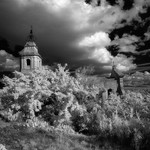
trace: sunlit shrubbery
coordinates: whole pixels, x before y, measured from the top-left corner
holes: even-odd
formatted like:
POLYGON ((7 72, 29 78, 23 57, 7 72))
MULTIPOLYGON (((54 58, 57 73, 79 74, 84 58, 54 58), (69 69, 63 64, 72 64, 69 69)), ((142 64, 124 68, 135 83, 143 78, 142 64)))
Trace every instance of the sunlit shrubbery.
POLYGON ((121 98, 115 95, 111 95, 111 97, 110 98, 106 100, 105 105, 107 105, 108 110, 107 111, 113 112, 117 112, 118 116, 125 119, 137 118, 138 119, 148 119, 149 121, 150 107, 150 100, 146 98, 140 93, 133 92, 129 91, 128 91, 124 94, 123 98, 122 96, 121 98))
POLYGON ((32 119, 34 123, 36 118, 38 118, 49 123, 51 125, 56 126, 60 124, 71 124, 71 117, 72 117, 71 113, 76 110, 80 113, 83 113, 83 111, 86 111, 86 107, 83 105, 87 105, 89 99, 94 100, 98 91, 98 87, 92 85, 92 87, 88 86, 85 90, 83 83, 77 78, 70 76, 69 72, 66 68, 66 65, 62 66, 58 64, 54 71, 49 69, 50 70, 37 70, 27 75, 21 73, 16 71, 14 72, 15 78, 4 77, 3 82, 6 86, 0 91, 1 107, 0 115, 4 118, 9 121, 17 121, 24 122, 28 121, 31 125, 32 119), (82 103, 81 97, 85 95, 82 103), (95 93, 95 89, 97 89, 96 91, 95 93))
POLYGON ((3 144, 0 144, 0 150, 7 150, 3 144))
POLYGON ((66 65, 64 66, 59 65, 53 70, 38 70, 26 75, 19 72, 14 72, 15 76, 14 78, 4 77, 3 82, 5 86, 0 92, 0 116, 4 119, 8 121, 15 121, 23 123, 27 126, 37 127, 41 128, 50 129, 49 125, 53 126, 57 131, 64 131, 67 133, 76 133, 74 132, 82 133, 88 135, 96 135, 101 136, 104 138, 110 137, 113 139, 117 139, 119 143, 124 143, 125 140, 132 144, 138 149, 143 141, 147 142, 147 140, 150 134, 149 122, 150 118, 150 95, 148 91, 146 96, 140 92, 127 91, 124 95, 120 97, 115 94, 111 94, 108 99, 104 101, 102 100, 103 86, 100 79, 98 81, 98 77, 93 77, 89 76, 81 71, 77 73, 76 78, 70 75, 69 71, 66 69, 66 65))

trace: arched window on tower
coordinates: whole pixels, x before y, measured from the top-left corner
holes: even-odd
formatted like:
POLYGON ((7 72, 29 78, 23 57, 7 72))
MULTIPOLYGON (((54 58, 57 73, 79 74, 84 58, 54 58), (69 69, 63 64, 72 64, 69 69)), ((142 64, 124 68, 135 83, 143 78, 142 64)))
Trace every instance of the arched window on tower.
POLYGON ((27 66, 30 66, 31 64, 31 60, 29 59, 25 60, 27 61, 27 66))
POLYGON ((108 96, 110 96, 110 94, 114 91, 112 89, 108 89, 108 96))

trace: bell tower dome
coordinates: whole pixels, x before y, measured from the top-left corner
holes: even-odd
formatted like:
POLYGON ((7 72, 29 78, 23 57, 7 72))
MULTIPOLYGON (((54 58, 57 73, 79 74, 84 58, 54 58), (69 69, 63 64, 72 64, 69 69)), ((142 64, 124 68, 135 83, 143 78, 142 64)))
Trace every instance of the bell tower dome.
POLYGON ((30 32, 28 38, 28 39, 24 47, 24 49, 20 52, 21 60, 20 67, 20 71, 23 73, 28 73, 34 70, 42 68, 42 59, 39 53, 38 52, 38 48, 35 42, 34 43, 34 38, 32 26, 31 27, 30 32))

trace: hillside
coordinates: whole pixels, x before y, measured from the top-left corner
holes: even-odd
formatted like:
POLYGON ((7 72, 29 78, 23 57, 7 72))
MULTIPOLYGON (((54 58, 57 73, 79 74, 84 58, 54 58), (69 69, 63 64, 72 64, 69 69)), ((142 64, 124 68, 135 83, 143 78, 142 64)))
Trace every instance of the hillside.
MULTIPOLYGON (((23 74, 20 72, 14 72, 14 78, 6 77, 3 78, 4 88, 0 90, 0 119, 1 117, 0 126, 0 150, 69 150, 128 150, 149 150, 150 142, 150 100, 150 91, 142 92, 127 91, 121 96, 116 95, 118 94, 112 92, 106 100, 102 99, 103 88, 100 87, 101 83, 96 84, 97 79, 83 74, 78 74, 78 78, 72 77, 66 67, 59 64, 55 70, 36 70, 27 75, 23 74)), ((140 73, 136 73, 136 76, 144 76, 140 73)))
MULTIPOLYGON (((3 124, 4 124, 2 128, 2 124, 0 126, 0 150, 102 150, 115 149, 120 147, 121 150, 125 150, 127 149, 123 146, 115 144, 106 140, 101 140, 98 138, 94 136, 86 136, 82 134, 74 133, 76 134, 70 134, 57 130, 51 130, 47 131, 44 129, 28 127, 18 125, 14 124, 14 125, 7 123, 3 122, 3 124)), ((1 124, 2 122, 2 121, 0 121, 0 122, 1 124)))
MULTIPOLYGON (((4 145, 6 149, 11 150, 53 150, 76 150, 78 149, 83 150, 90 149, 90 147, 92 144, 93 143, 89 143, 89 139, 84 136, 72 136, 60 132, 50 131, 48 132, 41 129, 28 128, 26 127, 14 125, 9 125, 9 126, 1 128, 0 126, 0 144, 2 144, 4 145)), ((1 145, 0 148, 1 150, 1 145)))

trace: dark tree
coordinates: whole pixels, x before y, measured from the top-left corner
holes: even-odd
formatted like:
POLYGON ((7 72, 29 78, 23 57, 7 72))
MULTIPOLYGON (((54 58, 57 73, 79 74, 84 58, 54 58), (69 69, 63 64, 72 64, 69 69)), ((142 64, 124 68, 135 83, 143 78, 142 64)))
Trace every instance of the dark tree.
POLYGON ((14 50, 14 56, 18 57, 19 56, 19 52, 23 49, 23 46, 19 45, 15 45, 14 50))
POLYGON ((9 53, 12 53, 12 49, 11 51, 9 43, 5 38, 0 37, 0 50, 4 50, 9 53))

